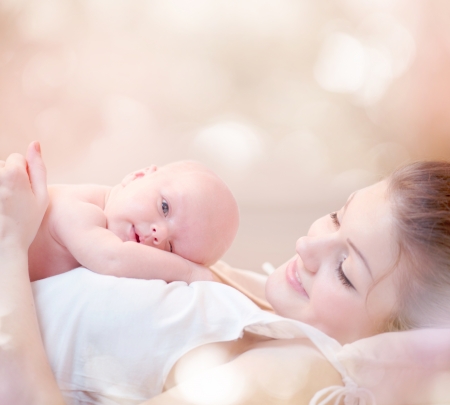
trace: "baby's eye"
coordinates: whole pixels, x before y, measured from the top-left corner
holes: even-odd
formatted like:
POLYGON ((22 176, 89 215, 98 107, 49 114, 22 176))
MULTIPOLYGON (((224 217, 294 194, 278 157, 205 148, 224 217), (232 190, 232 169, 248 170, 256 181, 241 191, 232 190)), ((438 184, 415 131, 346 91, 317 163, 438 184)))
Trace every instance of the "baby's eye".
POLYGON ((163 214, 164 214, 166 217, 169 211, 169 207, 168 203, 164 200, 162 200, 162 206, 161 204, 163 214))

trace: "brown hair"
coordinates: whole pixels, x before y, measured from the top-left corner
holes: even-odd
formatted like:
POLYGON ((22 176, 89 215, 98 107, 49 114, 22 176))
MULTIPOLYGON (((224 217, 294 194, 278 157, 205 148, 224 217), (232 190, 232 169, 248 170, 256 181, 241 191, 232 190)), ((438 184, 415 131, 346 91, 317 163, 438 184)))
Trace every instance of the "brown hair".
POLYGON ((411 163, 395 171, 388 179, 388 195, 391 201, 396 230, 398 238, 401 266, 395 275, 399 293, 399 306, 389 325, 389 330, 401 330, 422 327, 450 327, 450 162, 430 161, 411 163))

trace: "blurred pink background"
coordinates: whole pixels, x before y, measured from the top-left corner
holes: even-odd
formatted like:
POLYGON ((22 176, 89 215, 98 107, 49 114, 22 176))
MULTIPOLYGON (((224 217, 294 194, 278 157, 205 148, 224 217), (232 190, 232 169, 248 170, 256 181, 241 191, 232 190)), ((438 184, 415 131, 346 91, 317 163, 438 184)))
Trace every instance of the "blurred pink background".
POLYGON ((305 233, 312 220, 341 206, 350 192, 374 181, 402 162, 420 158, 446 158, 450 157, 450 2, 441 0, 41 0, 0 0, 0 159, 12 152, 24 152, 29 141, 39 139, 48 167, 49 182, 115 184, 130 171, 153 163, 162 164, 181 159, 196 159, 205 162, 225 180, 235 194, 241 209, 241 226, 236 242, 224 258, 234 266, 258 270, 266 260, 277 266, 294 254, 295 239, 305 233))

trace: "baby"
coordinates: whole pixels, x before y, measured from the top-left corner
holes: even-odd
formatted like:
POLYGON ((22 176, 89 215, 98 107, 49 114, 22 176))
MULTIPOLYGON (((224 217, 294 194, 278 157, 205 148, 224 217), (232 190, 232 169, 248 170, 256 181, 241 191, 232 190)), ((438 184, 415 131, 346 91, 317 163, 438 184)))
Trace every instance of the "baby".
POLYGON ((212 275, 206 267, 219 259, 230 246, 237 232, 239 217, 236 201, 225 183, 199 162, 181 161, 158 168, 154 165, 131 173, 124 178, 121 183, 113 187, 94 185, 59 185, 49 186, 50 202, 37 235, 29 250, 29 271, 31 282, 65 272, 81 265, 97 273, 145 279, 162 279, 168 282, 177 280, 188 282, 199 280, 212 280, 212 275))

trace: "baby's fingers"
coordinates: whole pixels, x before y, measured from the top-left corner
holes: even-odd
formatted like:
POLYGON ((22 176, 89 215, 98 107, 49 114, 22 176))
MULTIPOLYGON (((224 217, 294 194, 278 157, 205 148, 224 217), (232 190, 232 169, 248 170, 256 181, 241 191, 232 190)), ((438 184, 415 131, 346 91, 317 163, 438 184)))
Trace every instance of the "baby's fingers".
POLYGON ((4 166, 9 169, 14 170, 14 168, 18 168, 20 170, 26 169, 27 164, 25 159, 24 156, 18 153, 13 153, 9 155, 4 163, 4 166))
POLYGON ((29 177, 32 189, 34 193, 38 200, 46 204, 48 200, 47 181, 47 174, 46 169, 41 153, 40 146, 39 142, 35 141, 29 145, 27 151, 26 158, 28 165, 28 169, 29 177))
POLYGON ((20 184, 23 184, 23 179, 27 177, 26 169, 27 165, 25 158, 21 155, 17 153, 12 153, 14 154, 9 155, 5 162, 0 167, 0 185, 9 188, 13 189, 20 184))

